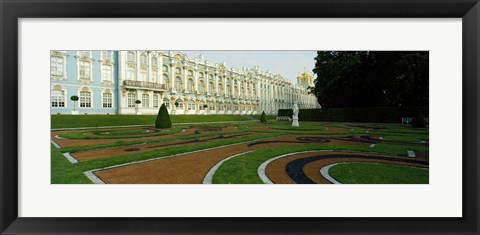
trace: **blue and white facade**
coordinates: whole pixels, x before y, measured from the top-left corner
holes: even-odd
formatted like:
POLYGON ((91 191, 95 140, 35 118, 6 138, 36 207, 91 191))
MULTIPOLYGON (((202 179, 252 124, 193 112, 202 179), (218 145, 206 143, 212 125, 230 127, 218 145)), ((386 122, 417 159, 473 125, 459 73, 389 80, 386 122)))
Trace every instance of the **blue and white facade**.
POLYGON ((306 88, 301 84, 294 84, 280 75, 273 74, 269 71, 261 71, 258 66, 250 69, 243 68, 239 69, 227 67, 225 63, 216 63, 206 60, 202 57, 190 58, 186 55, 178 52, 150 51, 51 51, 51 114, 156 114, 161 104, 165 103, 170 114, 258 114, 264 111, 268 114, 275 114, 279 108, 292 108, 294 103, 298 103, 301 108, 319 108, 315 97, 307 92, 306 88), (74 95, 80 97, 76 103, 69 99, 74 95))
POLYGON ((114 51, 51 51, 51 67, 50 71, 51 81, 51 114, 116 114, 118 111, 117 91, 118 71, 117 67, 118 53, 114 51), (75 95, 80 99, 75 102, 69 98, 75 95))

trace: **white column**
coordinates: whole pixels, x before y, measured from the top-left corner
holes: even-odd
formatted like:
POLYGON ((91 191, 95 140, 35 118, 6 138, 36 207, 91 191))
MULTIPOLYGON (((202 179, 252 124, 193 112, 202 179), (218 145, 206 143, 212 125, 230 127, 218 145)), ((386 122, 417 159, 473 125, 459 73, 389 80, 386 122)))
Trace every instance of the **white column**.
POLYGON ((194 83, 195 81, 194 88, 194 93, 197 94, 198 92, 198 68, 196 65, 194 68, 193 74, 194 72, 194 83))
POLYGON ((152 75, 151 73, 153 66, 153 64, 151 62, 152 55, 150 55, 154 52, 149 52, 151 53, 147 53, 147 81, 152 82, 156 82, 151 80, 152 79, 152 75))
POLYGON ((184 79, 183 77, 184 83, 184 92, 188 91, 187 90, 187 85, 188 81, 187 83, 188 79, 187 77, 188 73, 188 69, 186 65, 183 66, 183 71, 184 79))
POLYGON ((158 61, 159 65, 158 70, 158 81, 155 82, 161 83, 165 83, 165 81, 163 81, 163 53, 159 52, 158 55, 158 61))
POLYGON ((170 66, 170 72, 171 70, 170 75, 171 73, 170 77, 171 85, 170 83, 171 87, 171 91, 174 93, 176 92, 175 89, 175 72, 174 63, 171 63, 170 66))
POLYGON ((139 81, 140 75, 140 51, 136 51, 136 81, 139 81))

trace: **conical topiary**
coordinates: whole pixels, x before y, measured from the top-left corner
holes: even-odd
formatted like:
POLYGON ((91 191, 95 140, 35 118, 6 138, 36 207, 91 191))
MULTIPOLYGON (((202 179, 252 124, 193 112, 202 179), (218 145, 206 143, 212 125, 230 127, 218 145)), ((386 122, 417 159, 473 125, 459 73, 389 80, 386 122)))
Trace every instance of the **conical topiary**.
POLYGON ((267 122, 265 112, 263 111, 261 115, 260 120, 262 122, 267 122))
POLYGON ((426 126, 425 118, 424 117, 420 111, 417 111, 414 116, 411 123, 412 127, 419 128, 425 128, 426 126))
POLYGON ((156 128, 162 128, 160 129, 170 128, 172 124, 171 125, 171 120, 166 107, 165 104, 162 104, 159 110, 156 120, 155 124, 156 128))

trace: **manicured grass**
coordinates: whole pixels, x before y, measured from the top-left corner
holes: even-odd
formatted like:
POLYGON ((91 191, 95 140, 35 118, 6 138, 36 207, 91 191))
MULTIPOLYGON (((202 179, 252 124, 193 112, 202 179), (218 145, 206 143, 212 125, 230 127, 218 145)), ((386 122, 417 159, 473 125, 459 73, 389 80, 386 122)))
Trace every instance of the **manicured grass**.
POLYGON ((68 184, 72 183, 79 184, 90 184, 92 183, 83 173, 76 165, 72 165, 62 154, 61 152, 52 145, 51 146, 51 184, 68 184))
POLYGON ((404 135, 388 135, 384 136, 385 141, 386 140, 394 141, 411 142, 429 141, 429 136, 427 135, 418 135, 412 134, 408 135, 402 134, 404 135))
MULTIPOLYGON (((139 125, 154 125, 156 119, 156 115, 51 115, 51 128, 72 128, 89 127, 112 126, 139 125)), ((207 122, 236 121, 245 121, 250 120, 246 117, 241 115, 170 115, 171 120, 173 125, 180 123, 207 122)))
POLYGON ((407 150, 428 150, 428 147, 387 144, 379 144, 372 148, 363 146, 347 145, 340 145, 326 144, 322 145, 314 144, 307 144, 303 145, 281 146, 257 150, 231 159, 220 166, 213 178, 213 183, 218 184, 263 184, 257 173, 258 167, 264 162, 271 158, 290 153, 311 150, 336 150, 351 151, 372 152, 401 155, 407 155, 407 150))
POLYGON ((94 131, 84 131, 65 133, 59 135, 63 138, 76 139, 113 139, 132 138, 136 138, 154 136, 167 135, 177 133, 183 130, 177 126, 176 128, 171 128, 157 132, 145 133, 145 129, 141 128, 121 129, 97 129, 94 131), (106 133, 104 134, 94 134, 96 133, 106 133))
MULTIPOLYGON (((277 115, 265 115, 265 118, 268 120, 275 120, 277 117, 277 115)), ((259 121, 261 116, 262 115, 247 115, 247 116, 259 121)))
POLYGON ((429 184, 429 169, 423 168, 393 164, 369 163, 362 163, 341 163, 336 165, 329 169, 329 174, 338 181, 345 184, 429 184))
MULTIPOLYGON (((52 165, 57 164, 57 167, 52 167, 52 176, 55 176, 57 180, 54 182, 74 184, 83 183, 87 183, 90 181, 84 176, 83 172, 96 169, 132 162, 154 158, 158 158, 175 154, 199 150, 221 146, 238 143, 276 136, 279 134, 263 134, 261 135, 254 135, 244 136, 233 139, 228 139, 211 142, 193 144, 159 149, 147 152, 126 154, 105 158, 101 158, 74 164, 69 163, 66 159, 63 159, 66 164, 60 165, 52 161, 52 165)), ((55 155, 58 158, 64 158, 61 154, 59 155, 59 151, 55 154, 56 149, 52 148, 52 160, 55 155)), ((55 159, 58 160, 63 160, 61 159, 55 159)))

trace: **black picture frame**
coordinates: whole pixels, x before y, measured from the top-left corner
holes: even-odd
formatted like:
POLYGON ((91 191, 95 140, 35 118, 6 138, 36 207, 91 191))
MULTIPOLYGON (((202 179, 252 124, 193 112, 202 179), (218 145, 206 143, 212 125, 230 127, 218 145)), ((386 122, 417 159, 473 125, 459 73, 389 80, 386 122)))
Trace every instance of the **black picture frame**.
POLYGON ((76 0, 0 0, 1 32, 0 126, 1 134, 0 141, 0 233, 5 234, 25 234, 30 233, 45 234, 96 233, 125 234, 192 234, 197 233, 210 234, 264 234, 268 233, 275 234, 372 234, 479 234, 479 144, 479 115, 480 19, 480 6, 477 0, 342 0, 210 0, 145 0, 141 1, 129 0, 112 1, 76 0), (463 18, 463 56, 463 135, 463 218, 457 218, 30 218, 18 217, 18 162, 18 109, 18 18, 72 18, 167 17, 274 17, 320 17, 351 18, 355 17, 384 18, 463 18))

